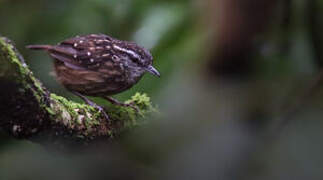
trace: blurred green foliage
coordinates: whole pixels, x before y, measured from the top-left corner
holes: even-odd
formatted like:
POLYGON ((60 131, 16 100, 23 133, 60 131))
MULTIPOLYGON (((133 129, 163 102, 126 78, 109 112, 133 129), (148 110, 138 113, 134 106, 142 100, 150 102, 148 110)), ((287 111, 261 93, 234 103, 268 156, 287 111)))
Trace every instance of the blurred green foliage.
MULTIPOLYGON (((0 135, 0 179, 19 179, 23 176, 27 179, 43 178, 50 179, 89 179, 95 177, 110 178, 117 174, 126 179, 136 179, 128 176, 135 175, 139 179, 312 179, 322 179, 323 160, 321 154, 323 148, 322 137, 322 90, 317 96, 306 99, 306 107, 302 107, 292 118, 293 123, 284 130, 281 137, 272 142, 263 138, 264 126, 277 121, 282 114, 284 105, 294 105, 310 87, 320 68, 319 63, 322 59, 318 58, 317 52, 323 52, 323 46, 317 47, 313 41, 323 44, 322 34, 323 30, 323 0, 278 0, 276 5, 263 31, 251 37, 253 46, 248 60, 254 60, 253 71, 248 80, 236 79, 223 79, 215 82, 204 79, 208 72, 201 68, 207 60, 217 60, 215 55, 217 40, 211 34, 218 34, 219 27, 232 23, 226 19, 218 19, 212 15, 226 13, 228 18, 237 17, 241 19, 226 30, 244 25, 257 9, 263 8, 262 3, 271 1, 219 0, 40 0, 0 0, 0 34, 13 40, 38 78, 52 91, 71 99, 77 99, 61 87, 50 74, 52 67, 51 59, 44 53, 28 51, 24 47, 29 44, 54 44, 66 38, 80 34, 97 33, 104 33, 120 39, 134 41, 152 51, 155 66, 162 74, 160 80, 147 74, 134 88, 115 96, 121 100, 128 99, 137 92, 147 93, 152 98, 152 102, 158 104, 163 114, 160 121, 154 121, 153 125, 139 128, 121 138, 119 143, 101 149, 97 148, 91 153, 79 154, 66 157, 42 151, 42 147, 23 142, 11 141, 4 135, 0 135), (316 10, 317 26, 311 27, 314 23, 310 21, 313 10, 309 8, 309 2, 316 2, 316 10), (223 11, 225 2, 234 2, 233 5, 223 11), (249 7, 235 7, 236 4, 242 4, 249 7), (58 174, 50 171, 57 168, 58 174), (238 11, 239 8, 249 11, 238 11), (31 163, 26 165, 21 162, 31 163)), ((224 40, 241 37, 239 33, 235 36, 228 35, 224 40)), ((248 23, 256 27, 243 27, 257 30, 257 23, 248 23)), ((230 46, 223 49, 226 52, 231 52, 230 46)), ((96 99, 102 104, 107 102, 101 99, 96 99)), ((245 29, 241 29, 242 35, 245 29)))
POLYGON ((18 0, 13 1, 0 1, 0 34, 11 38, 25 57, 32 70, 41 81, 52 91, 67 96, 71 95, 59 85, 50 74, 52 70, 52 61, 45 53, 33 52, 25 49, 24 47, 29 44, 55 44, 67 38, 81 34, 98 33, 103 33, 123 40, 134 41, 143 46, 151 50, 154 57, 154 63, 157 68, 162 74, 162 78, 158 79, 149 75, 145 75, 138 85, 128 91, 116 96, 122 99, 127 99, 136 92, 145 92, 154 97, 163 86, 167 85, 168 78, 177 68, 181 68, 180 62, 191 57, 185 53, 194 51, 196 39, 201 36, 195 29, 196 11, 192 6, 192 2, 187 0, 159 0, 155 1, 145 0, 73 0, 69 1, 61 0, 54 1, 48 0, 32 0, 28 1, 18 0), (190 49, 186 49, 188 45, 190 49))

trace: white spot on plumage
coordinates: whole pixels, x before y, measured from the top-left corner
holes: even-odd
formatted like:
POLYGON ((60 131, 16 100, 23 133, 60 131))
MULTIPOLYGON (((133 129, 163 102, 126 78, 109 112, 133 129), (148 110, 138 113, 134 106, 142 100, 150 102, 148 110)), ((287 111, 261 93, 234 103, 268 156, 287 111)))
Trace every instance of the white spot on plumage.
POLYGON ((86 55, 91 56, 91 53, 89 52, 86 53, 88 54, 86 55))
POLYGON ((77 47, 79 45, 76 43, 74 43, 74 47, 77 47))
POLYGON ((121 70, 124 70, 124 66, 121 62, 120 65, 121 70))

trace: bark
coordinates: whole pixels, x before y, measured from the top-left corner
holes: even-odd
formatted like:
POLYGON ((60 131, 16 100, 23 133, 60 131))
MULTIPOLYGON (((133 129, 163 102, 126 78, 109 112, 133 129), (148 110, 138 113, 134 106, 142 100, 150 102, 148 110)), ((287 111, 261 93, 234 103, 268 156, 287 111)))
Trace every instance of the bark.
POLYGON ((217 78, 232 78, 234 79, 249 78, 252 74, 254 70, 254 60, 253 58, 255 50, 255 43, 261 34, 265 32, 266 28, 270 23, 274 8, 276 4, 276 0, 265 0, 261 1, 257 0, 216 0, 215 3, 212 7, 212 17, 214 17, 216 26, 216 35, 213 43, 215 47, 210 56, 208 66, 208 76, 213 76, 217 78))
POLYGON ((29 69, 23 58, 14 46, 12 42, 6 38, 0 36, 0 130, 6 132, 7 134, 16 138, 27 139, 44 144, 55 145, 53 144, 65 145, 65 142, 82 145, 91 143, 99 139, 110 139, 117 136, 122 132, 128 129, 139 125, 145 121, 143 117, 157 111, 151 104, 150 99, 147 95, 138 93, 132 97, 129 101, 133 101, 139 108, 141 112, 137 113, 131 108, 111 106, 108 111, 111 119, 109 123, 99 111, 87 105, 70 101, 65 98, 49 92, 33 74, 29 69))

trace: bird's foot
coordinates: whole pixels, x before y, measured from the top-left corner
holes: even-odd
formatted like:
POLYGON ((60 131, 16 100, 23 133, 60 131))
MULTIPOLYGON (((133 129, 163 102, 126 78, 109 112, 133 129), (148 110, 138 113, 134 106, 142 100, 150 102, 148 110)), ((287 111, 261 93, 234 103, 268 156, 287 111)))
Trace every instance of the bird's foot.
POLYGON ((91 101, 93 103, 89 104, 88 102, 88 104, 96 109, 102 114, 103 114, 104 118, 108 121, 110 121, 110 117, 109 116, 105 111, 103 107, 98 105, 95 103, 91 101))
POLYGON ((125 107, 130 107, 136 111, 138 114, 139 112, 139 108, 136 106, 135 106, 133 102, 129 103, 123 103, 111 97, 105 97, 105 99, 112 103, 112 104, 125 107))
POLYGON ((98 105, 84 96, 77 92, 74 92, 72 93, 79 97, 89 105, 94 108, 98 110, 102 115, 103 113, 104 118, 109 122, 110 121, 110 117, 108 115, 105 111, 103 107, 98 105))

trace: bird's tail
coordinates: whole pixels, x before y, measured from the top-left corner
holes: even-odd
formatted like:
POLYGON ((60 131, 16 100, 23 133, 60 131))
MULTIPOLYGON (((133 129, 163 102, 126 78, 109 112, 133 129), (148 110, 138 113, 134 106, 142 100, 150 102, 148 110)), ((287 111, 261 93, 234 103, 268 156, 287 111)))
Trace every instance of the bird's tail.
POLYGON ((36 50, 50 50, 54 47, 50 45, 29 45, 27 46, 26 47, 26 48, 36 50))

